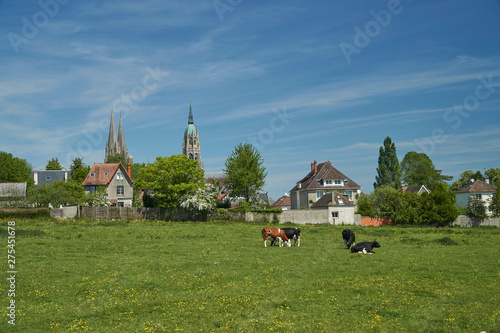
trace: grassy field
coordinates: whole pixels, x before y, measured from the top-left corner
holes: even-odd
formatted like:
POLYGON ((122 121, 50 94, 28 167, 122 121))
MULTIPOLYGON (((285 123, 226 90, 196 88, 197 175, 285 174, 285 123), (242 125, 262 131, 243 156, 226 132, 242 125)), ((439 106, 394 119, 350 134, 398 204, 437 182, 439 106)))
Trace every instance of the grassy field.
POLYGON ((358 242, 377 240, 381 245, 374 255, 351 254, 343 245, 340 226, 300 226, 303 234, 300 248, 264 247, 260 231, 264 225, 236 224, 141 222, 109 221, 104 222, 76 220, 16 221, 16 326, 8 325, 7 236, 7 220, 0 220, 0 244, 4 252, 0 285, 0 332, 65 332, 78 331, 101 332, 268 332, 500 332, 500 229, 487 227, 471 228, 353 227, 358 242))

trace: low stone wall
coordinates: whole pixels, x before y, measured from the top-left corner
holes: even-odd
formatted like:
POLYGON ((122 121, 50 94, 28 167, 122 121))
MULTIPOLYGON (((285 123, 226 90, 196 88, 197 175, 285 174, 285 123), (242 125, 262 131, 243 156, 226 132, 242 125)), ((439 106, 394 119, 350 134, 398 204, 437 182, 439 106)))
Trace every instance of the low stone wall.
POLYGON ((386 217, 378 217, 374 218, 370 217, 361 217, 361 225, 364 226, 375 226, 392 225, 394 224, 391 219, 392 218, 386 217))
POLYGON ((464 227, 485 226, 492 226, 499 227, 500 229, 500 219, 499 217, 495 218, 477 219, 479 218, 470 218, 464 215, 460 215, 457 219, 453 224, 454 226, 456 225, 464 227))
POLYGON ((285 223, 289 222, 297 224, 329 224, 329 219, 328 210, 288 210, 281 213, 279 217, 280 223, 285 223))
POLYGON ((167 210, 159 208, 135 207, 99 207, 81 206, 81 215, 83 218, 94 219, 121 220, 156 220, 179 221, 199 221, 204 219, 204 217, 194 213, 181 210, 167 210))

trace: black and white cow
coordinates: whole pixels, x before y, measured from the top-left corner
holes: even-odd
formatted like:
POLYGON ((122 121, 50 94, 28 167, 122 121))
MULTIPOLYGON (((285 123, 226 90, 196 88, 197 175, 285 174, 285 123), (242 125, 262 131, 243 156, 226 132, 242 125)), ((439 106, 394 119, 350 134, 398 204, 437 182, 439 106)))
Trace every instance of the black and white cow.
POLYGON ((351 246, 355 244, 355 236, 352 230, 348 229, 346 229, 342 231, 342 235, 346 249, 350 249, 351 246))
POLYGON ((373 248, 377 248, 381 247, 379 243, 376 240, 372 242, 364 242, 356 244, 355 245, 351 247, 351 252, 354 253, 374 254, 373 248))
MULTIPOLYGON (((301 232, 299 228, 282 228, 289 240, 290 243, 292 239, 294 239, 294 243, 293 245, 294 247, 297 243, 297 246, 300 246, 300 238, 301 232)), ((275 241, 274 239, 271 243, 271 246, 273 246, 275 241)))

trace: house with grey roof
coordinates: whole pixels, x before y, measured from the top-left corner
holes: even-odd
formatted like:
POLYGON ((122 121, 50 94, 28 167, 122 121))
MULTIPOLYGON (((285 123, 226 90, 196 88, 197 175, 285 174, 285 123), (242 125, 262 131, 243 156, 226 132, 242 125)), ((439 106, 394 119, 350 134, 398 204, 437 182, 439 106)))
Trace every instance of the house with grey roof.
POLYGON ((487 214, 491 216, 492 213, 489 207, 490 202, 493 196, 497 189, 497 187, 489 183, 489 178, 484 181, 471 179, 468 185, 463 187, 455 192, 456 198, 456 207, 464 207, 468 205, 471 197, 482 200, 486 208, 487 214))
POLYGON ((34 181, 35 186, 51 184, 56 181, 61 180, 67 181, 71 175, 71 171, 65 170, 35 170, 31 172, 31 176, 34 181))
POLYGON ((290 192, 291 204, 291 209, 309 208, 328 192, 336 192, 344 196, 355 205, 361 192, 361 187, 351 179, 334 167, 330 161, 328 161, 318 164, 315 160, 311 165, 311 169, 307 175, 296 183, 290 192))

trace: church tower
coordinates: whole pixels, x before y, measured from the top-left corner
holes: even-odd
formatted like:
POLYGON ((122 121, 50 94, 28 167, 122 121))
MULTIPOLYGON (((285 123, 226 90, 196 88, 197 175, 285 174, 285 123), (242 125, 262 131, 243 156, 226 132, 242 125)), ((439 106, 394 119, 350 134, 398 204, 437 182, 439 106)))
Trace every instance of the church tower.
POLYGON ((184 133, 183 146, 183 154, 187 156, 188 158, 193 159, 198 161, 198 165, 201 169, 205 169, 201 160, 201 151, 199 138, 199 134, 195 125, 194 126, 191 104, 190 105, 188 123, 184 133))
POLYGON ((106 143, 105 156, 105 162, 107 161, 109 156, 120 154, 126 156, 132 164, 133 155, 128 155, 128 150, 125 144, 124 134, 122 125, 121 114, 120 117, 118 136, 116 133, 116 129, 114 119, 113 110, 111 110, 111 118, 110 123, 109 134, 108 139, 106 143))

